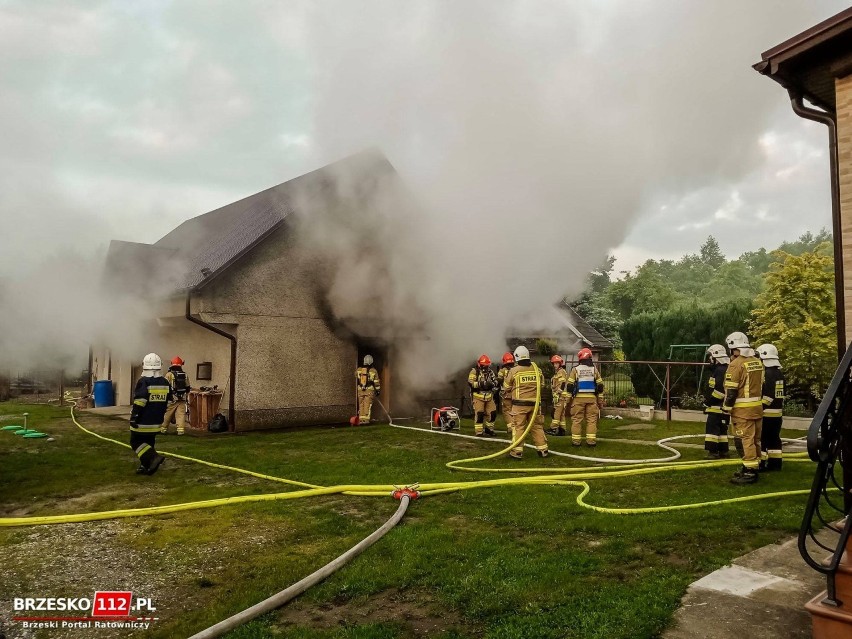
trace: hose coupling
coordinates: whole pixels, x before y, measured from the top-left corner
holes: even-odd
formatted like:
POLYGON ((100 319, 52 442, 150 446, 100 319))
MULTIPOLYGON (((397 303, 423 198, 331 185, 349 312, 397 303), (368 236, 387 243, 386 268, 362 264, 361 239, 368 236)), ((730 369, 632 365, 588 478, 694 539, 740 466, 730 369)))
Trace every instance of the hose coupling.
POLYGON ((411 486, 399 487, 397 486, 394 491, 391 492, 391 495, 394 499, 401 500, 403 496, 408 496, 411 501, 415 500, 419 498, 421 494, 419 490, 419 484, 415 484, 411 486))

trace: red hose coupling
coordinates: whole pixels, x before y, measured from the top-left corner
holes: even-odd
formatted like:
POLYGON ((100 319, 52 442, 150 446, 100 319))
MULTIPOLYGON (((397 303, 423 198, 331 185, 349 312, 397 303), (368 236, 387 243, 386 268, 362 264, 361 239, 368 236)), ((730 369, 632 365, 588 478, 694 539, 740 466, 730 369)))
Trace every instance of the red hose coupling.
POLYGON ((390 493, 394 499, 401 500, 403 496, 408 496, 412 500, 417 500, 420 496, 420 491, 410 487, 406 487, 402 488, 398 488, 390 493))

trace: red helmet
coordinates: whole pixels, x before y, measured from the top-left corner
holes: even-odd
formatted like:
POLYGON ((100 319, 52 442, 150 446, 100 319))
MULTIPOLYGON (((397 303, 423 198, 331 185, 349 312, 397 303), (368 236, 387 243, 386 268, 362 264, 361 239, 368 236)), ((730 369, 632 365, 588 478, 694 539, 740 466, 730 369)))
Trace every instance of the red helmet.
POLYGON ((485 367, 491 365, 491 361, 489 357, 488 356, 483 354, 479 358, 477 362, 479 366, 485 367))
POLYGON ((564 365, 564 360, 560 355, 556 354, 552 356, 551 355, 550 362, 554 364, 564 365))
POLYGON ((502 358, 502 362, 503 364, 507 364, 514 363, 515 361, 513 354, 510 352, 505 352, 502 358))
POLYGON ((185 361, 178 356, 175 356, 171 361, 171 365, 176 366, 180 366, 184 365, 185 361))
POLYGON ((593 357, 592 352, 589 348, 584 348, 579 351, 577 356, 579 360, 590 359, 593 357))

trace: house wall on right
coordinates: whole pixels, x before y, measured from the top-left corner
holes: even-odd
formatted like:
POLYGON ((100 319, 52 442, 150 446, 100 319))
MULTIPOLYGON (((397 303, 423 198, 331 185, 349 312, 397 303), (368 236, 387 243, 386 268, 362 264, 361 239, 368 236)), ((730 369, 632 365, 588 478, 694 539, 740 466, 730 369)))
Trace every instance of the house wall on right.
POLYGON ((846 344, 852 343, 852 74, 835 80, 838 156, 838 167, 840 190, 840 209, 842 236, 842 256, 844 277, 846 344))

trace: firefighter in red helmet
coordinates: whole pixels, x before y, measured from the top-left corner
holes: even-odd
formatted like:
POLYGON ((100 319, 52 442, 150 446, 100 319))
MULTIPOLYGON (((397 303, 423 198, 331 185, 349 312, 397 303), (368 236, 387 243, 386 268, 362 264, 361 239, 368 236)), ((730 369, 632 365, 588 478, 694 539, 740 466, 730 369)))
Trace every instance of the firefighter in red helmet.
POLYGON ((497 378, 491 367, 491 361, 489 357, 483 354, 478 359, 475 367, 470 370, 468 381, 471 391, 472 404, 475 417, 475 435, 479 437, 486 435, 491 436, 495 434, 493 428, 496 417, 496 404, 494 400, 494 395, 498 387, 497 378))
POLYGON ((553 355, 550 359, 551 364, 553 364, 555 371, 551 379, 551 385, 553 405, 553 415, 548 433, 557 436, 564 436, 566 432, 565 427, 566 423, 565 418, 567 411, 570 397, 566 389, 566 385, 568 376, 564 366, 564 359, 559 355, 553 355))
POLYGON ((570 405, 570 413, 572 421, 572 445, 577 446, 582 446, 582 423, 585 418, 586 424, 586 445, 595 447, 599 412, 602 407, 604 387, 602 378, 593 363, 592 354, 590 348, 583 348, 578 353, 579 364, 572 369, 566 382, 566 389, 571 396, 570 405))
POLYGON ((512 404, 511 399, 504 390, 504 383, 509 372, 515 365, 515 358, 511 352, 505 352, 502 358, 502 365, 498 371, 497 375, 498 389, 497 394, 501 400, 500 405, 500 409, 503 415, 510 438, 512 437, 513 431, 511 417, 512 404))
POLYGON ((171 389, 173 400, 169 405, 164 416, 164 420, 160 428, 161 434, 166 434, 173 417, 175 419, 177 435, 184 435, 188 410, 188 394, 191 388, 187 374, 183 371, 184 360, 176 355, 171 361, 171 365, 165 375, 171 389))

